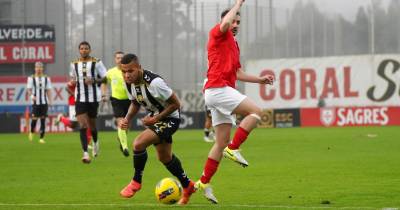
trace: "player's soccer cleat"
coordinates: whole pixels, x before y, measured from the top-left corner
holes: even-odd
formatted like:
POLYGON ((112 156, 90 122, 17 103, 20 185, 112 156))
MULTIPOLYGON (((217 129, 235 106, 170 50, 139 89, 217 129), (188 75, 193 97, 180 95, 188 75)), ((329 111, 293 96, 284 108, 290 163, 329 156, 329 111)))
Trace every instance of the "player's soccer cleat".
POLYGON ((214 139, 210 136, 204 136, 204 141, 207 142, 214 142, 214 139))
POLYGON ((99 141, 95 142, 93 142, 92 156, 95 157, 97 157, 99 153, 99 141))
POLYGON ((55 120, 55 125, 58 126, 60 124, 61 120, 61 118, 64 116, 61 114, 62 113, 58 114, 56 119, 55 120))
POLYGON ((189 185, 187 185, 189 186, 183 189, 183 194, 181 198, 178 202, 178 204, 183 205, 184 205, 188 203, 191 195, 196 191, 195 184, 193 181, 190 181, 189 185))
POLYGON ((218 202, 217 198, 213 195, 213 191, 211 185, 209 184, 205 184, 200 181, 202 180, 198 180, 195 184, 195 189, 198 190, 202 190, 203 192, 203 194, 207 200, 214 204, 218 204, 218 202))
POLYGON ((39 142, 39 143, 43 144, 47 142, 44 141, 44 139, 40 139, 39 142))
POLYGON ((28 137, 29 141, 31 141, 32 143, 34 136, 35 135, 31 132, 29 132, 28 137))
POLYGON ((239 149, 235 150, 232 150, 227 147, 226 147, 223 152, 223 156, 239 164, 243 167, 247 167, 248 165, 248 163, 243 157, 240 153, 240 151, 239 149))
POLYGON ((88 152, 84 152, 83 154, 82 161, 84 163, 89 164, 91 162, 90 157, 88 152))
POLYGON ((141 183, 135 182, 137 181, 132 180, 129 184, 120 191, 120 195, 125 198, 129 198, 133 196, 135 193, 141 189, 141 183))
POLYGON ((127 148, 124 149, 121 144, 119 146, 120 150, 126 158, 127 157, 129 156, 129 149, 127 148))

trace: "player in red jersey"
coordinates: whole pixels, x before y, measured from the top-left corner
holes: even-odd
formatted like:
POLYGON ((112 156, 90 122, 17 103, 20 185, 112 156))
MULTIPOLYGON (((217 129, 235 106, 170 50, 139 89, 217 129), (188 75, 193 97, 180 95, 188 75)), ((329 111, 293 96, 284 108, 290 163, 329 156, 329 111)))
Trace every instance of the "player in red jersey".
MULTIPOLYGON (((66 126, 72 129, 73 129, 77 128, 78 124, 76 117, 75 108, 75 100, 74 93, 76 85, 75 83, 70 81, 70 82, 67 83, 66 91, 67 91, 69 95, 68 99, 69 113, 69 117, 65 117, 64 115, 60 113, 57 117, 56 121, 54 122, 58 125, 61 122, 66 126)), ((88 144, 91 144, 91 133, 89 129, 88 129, 86 134, 88 139, 88 144)))
POLYGON ((240 145, 246 140, 248 135, 257 125, 261 118, 262 110, 250 99, 236 90, 235 87, 236 80, 247 82, 265 84, 273 84, 274 79, 274 75, 256 76, 250 75, 244 72, 240 63, 240 54, 239 47, 234 36, 238 33, 240 22, 240 15, 239 11, 245 0, 236 0, 235 5, 229 10, 224 11, 221 15, 221 22, 211 29, 207 48, 208 52, 208 64, 207 81, 204 87, 205 103, 211 111, 212 119, 212 123, 215 129, 216 141, 209 153, 204 167, 203 174, 198 182, 196 182, 196 188, 204 191, 204 196, 213 203, 218 203, 217 199, 213 194, 212 189, 209 183, 213 175, 214 175, 223 156, 232 160, 245 167, 249 165, 239 152, 240 145), (232 114, 239 114, 244 117, 237 129, 232 141, 230 143, 230 132, 232 127, 233 119, 232 114))

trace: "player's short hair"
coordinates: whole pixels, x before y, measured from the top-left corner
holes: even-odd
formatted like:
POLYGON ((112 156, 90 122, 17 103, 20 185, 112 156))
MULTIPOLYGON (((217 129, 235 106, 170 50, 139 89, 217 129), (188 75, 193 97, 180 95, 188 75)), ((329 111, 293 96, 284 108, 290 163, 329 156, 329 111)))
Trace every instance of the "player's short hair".
POLYGON ((128 64, 132 62, 132 61, 138 64, 139 64, 139 60, 137 56, 135 54, 129 53, 127 54, 126 54, 122 57, 121 64, 128 64))
POLYGON ((120 54, 124 54, 124 52, 122 51, 116 51, 114 54, 114 56, 120 54))
POLYGON ((85 41, 84 41, 80 42, 80 43, 78 47, 79 50, 81 46, 84 45, 88 46, 90 50, 91 48, 91 44, 90 46, 89 42, 85 41))
MULTIPOLYGON (((221 18, 222 20, 231 9, 225 9, 221 14, 221 18)), ((235 14, 239 16, 240 16, 240 12, 239 11, 235 14)))

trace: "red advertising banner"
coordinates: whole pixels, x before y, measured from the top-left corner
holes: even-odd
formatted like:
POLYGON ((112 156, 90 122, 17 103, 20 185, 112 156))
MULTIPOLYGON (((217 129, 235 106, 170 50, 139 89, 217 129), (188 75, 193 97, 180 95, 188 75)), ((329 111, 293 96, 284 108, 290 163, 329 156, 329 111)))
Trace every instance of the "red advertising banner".
POLYGON ((29 42, 31 43, 26 43, 22 45, 21 43, 0 43, 0 64, 9 63, 18 63, 23 62, 30 63, 34 62, 39 61, 46 63, 53 63, 55 55, 55 44, 52 42, 29 42))
POLYGON ((307 127, 308 126, 327 126, 325 127, 334 126, 342 127, 347 126, 377 126, 396 125, 400 125, 400 107, 391 106, 391 107, 335 107, 315 108, 303 108, 300 110, 301 120, 301 126, 307 127))

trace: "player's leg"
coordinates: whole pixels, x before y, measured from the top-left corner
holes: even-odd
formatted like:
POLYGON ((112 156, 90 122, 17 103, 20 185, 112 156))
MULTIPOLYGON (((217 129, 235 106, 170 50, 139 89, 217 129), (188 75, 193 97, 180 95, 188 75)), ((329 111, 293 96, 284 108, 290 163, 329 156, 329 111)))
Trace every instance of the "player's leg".
POLYGON ((189 179, 185 172, 183 168, 180 160, 177 156, 172 153, 172 139, 166 141, 156 145, 156 149, 159 161, 162 162, 169 172, 173 175, 178 178, 183 187, 183 195, 179 202, 178 203, 182 205, 187 204, 189 201, 190 196, 195 192, 195 188, 194 187, 195 183, 189 179))
POLYGON ((148 156, 146 148, 151 145, 159 141, 158 136, 155 135, 154 132, 149 129, 146 129, 141 133, 137 136, 133 143, 133 160, 134 174, 132 179, 128 185, 121 190, 120 195, 123 197, 128 198, 132 197, 135 193, 141 189, 142 178, 144 169, 147 161, 148 156))
POLYGON ((41 108, 40 124, 40 138, 39 143, 45 143, 44 139, 45 133, 45 123, 47 115, 48 107, 48 105, 41 105, 41 106, 40 110, 41 108))
POLYGON ((96 126, 96 122, 98 106, 99 105, 96 101, 95 103, 89 103, 90 110, 89 108, 88 113, 88 119, 90 132, 93 140, 93 144, 92 153, 93 157, 97 157, 99 153, 100 147, 98 137, 98 132, 96 126))
POLYGON ((89 118, 87 113, 88 107, 86 103, 77 102, 76 105, 76 117, 79 125, 80 139, 83 152, 82 162, 85 163, 90 163, 90 159, 88 151, 88 146, 87 137, 86 133, 88 128, 89 128, 89 124, 88 120, 89 118))
POLYGON ((246 97, 235 109, 233 112, 236 114, 240 114, 241 116, 245 116, 238 127, 234 135, 233 139, 229 145, 227 150, 231 152, 239 149, 240 145, 243 144, 252 130, 257 127, 257 124, 261 119, 262 110, 256 105, 253 101, 246 97))
MULTIPOLYGON (((118 122, 123 119, 126 115, 129 109, 131 102, 130 100, 118 100, 114 98, 111 98, 111 102, 113 110, 117 125, 118 125, 120 124, 118 122)), ((123 129, 118 126, 117 131, 118 140, 122 152, 126 157, 129 156, 129 151, 128 147, 127 134, 128 130, 123 129)))
POLYGON ((30 141, 33 141, 35 131, 38 118, 37 119, 38 110, 37 105, 32 105, 32 113, 31 117, 30 130, 29 135, 28 137, 30 141))

